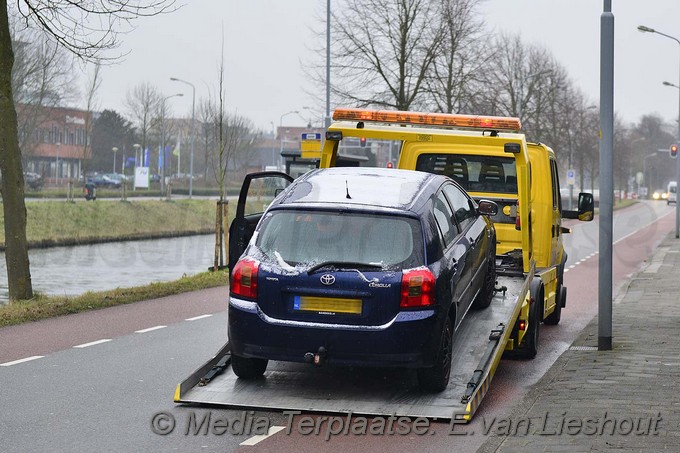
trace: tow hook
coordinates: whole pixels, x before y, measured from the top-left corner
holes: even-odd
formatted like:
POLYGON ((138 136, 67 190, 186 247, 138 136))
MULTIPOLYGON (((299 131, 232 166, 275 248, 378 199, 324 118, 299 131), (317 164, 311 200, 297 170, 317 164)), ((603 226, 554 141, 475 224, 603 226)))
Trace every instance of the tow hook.
POLYGON ((309 352, 305 353, 304 358, 307 363, 312 363, 317 366, 321 366, 325 360, 327 355, 326 347, 321 346, 316 353, 309 352))

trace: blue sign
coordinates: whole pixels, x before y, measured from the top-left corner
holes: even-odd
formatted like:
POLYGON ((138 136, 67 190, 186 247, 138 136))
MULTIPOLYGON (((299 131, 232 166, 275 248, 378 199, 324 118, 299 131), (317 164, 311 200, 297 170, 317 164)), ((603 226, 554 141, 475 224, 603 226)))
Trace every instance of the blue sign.
POLYGON ((321 141, 321 133, 302 133, 301 136, 301 140, 303 141, 308 140, 312 140, 321 141))

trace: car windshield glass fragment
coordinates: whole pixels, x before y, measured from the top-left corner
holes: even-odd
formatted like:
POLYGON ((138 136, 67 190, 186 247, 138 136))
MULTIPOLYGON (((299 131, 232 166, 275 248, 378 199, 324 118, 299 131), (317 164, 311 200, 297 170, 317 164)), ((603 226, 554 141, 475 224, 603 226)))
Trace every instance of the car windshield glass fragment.
POLYGON ((353 263, 363 263, 385 267, 398 266, 418 266, 424 264, 422 242, 417 239, 420 235, 420 227, 417 220, 404 217, 379 215, 312 211, 283 210, 273 212, 264 219, 256 240, 256 245, 262 253, 274 263, 280 264, 282 260, 289 265, 313 265, 324 262, 353 263))

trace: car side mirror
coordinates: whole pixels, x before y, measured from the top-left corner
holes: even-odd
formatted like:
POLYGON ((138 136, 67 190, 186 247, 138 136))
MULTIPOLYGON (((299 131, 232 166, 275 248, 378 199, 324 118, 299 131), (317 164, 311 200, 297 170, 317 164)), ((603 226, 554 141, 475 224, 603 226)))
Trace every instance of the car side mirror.
POLYGON ((566 219, 576 219, 582 221, 592 221, 594 217, 594 199, 592 194, 583 192, 579 193, 578 204, 578 211, 563 211, 562 217, 566 219))
POLYGON ((498 214, 498 206, 495 202, 487 200, 480 200, 478 203, 478 208, 477 210, 479 214, 488 216, 492 217, 498 214))

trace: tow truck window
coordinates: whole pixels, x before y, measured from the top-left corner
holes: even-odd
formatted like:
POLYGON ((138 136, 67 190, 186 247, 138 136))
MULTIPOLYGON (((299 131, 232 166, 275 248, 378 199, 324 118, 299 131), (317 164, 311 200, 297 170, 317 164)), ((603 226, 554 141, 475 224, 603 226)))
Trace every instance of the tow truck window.
POLYGON ((448 176, 460 184, 466 191, 509 194, 517 194, 517 178, 515 161, 513 157, 502 157, 478 155, 444 154, 423 154, 418 157, 416 165, 416 170, 448 176))

